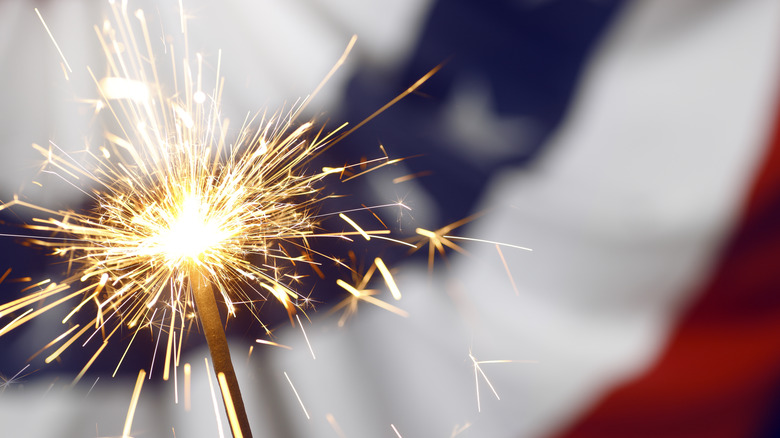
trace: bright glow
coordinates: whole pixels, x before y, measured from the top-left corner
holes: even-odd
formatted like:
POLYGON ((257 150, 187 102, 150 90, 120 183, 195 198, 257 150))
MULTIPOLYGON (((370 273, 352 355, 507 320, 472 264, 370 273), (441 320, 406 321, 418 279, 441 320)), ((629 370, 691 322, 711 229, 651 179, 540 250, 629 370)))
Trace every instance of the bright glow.
POLYGON ((171 263, 188 259, 195 261, 199 258, 201 254, 210 249, 216 247, 226 238, 228 233, 224 232, 220 227, 207 217, 208 210, 199 197, 190 195, 184 199, 180 210, 168 229, 164 229, 159 235, 154 237, 161 253, 165 254, 171 263))
POLYGON ((206 96, 204 92, 202 91, 197 91, 193 96, 195 103, 199 104, 203 104, 206 100, 206 96))
POLYGON ((139 102, 146 102, 149 98, 149 91, 147 85, 140 81, 119 77, 106 77, 101 80, 99 84, 100 89, 107 99, 127 99, 139 102))

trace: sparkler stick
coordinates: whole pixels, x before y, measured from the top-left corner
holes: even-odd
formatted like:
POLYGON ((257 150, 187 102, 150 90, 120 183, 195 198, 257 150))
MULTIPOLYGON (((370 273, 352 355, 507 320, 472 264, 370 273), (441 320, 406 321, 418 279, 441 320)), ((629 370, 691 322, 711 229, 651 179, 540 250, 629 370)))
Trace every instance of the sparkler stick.
POLYGON ((229 408, 232 403, 238 421, 236 426, 231 420, 231 430, 234 437, 242 436, 248 438, 252 437, 248 419, 236 376, 231 359, 226 336, 221 324, 219 311, 212 287, 208 280, 201 274, 198 266, 192 266, 189 272, 190 280, 195 303, 198 309, 198 316, 202 324, 212 360, 213 369, 217 375, 224 375, 228 392, 228 396, 223 390, 223 402, 227 413, 229 408))

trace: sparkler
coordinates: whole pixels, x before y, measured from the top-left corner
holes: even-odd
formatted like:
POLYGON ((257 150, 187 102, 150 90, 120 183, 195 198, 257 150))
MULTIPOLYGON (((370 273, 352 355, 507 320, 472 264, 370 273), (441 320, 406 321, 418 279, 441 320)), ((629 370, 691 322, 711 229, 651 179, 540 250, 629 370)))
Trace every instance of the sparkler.
MULTIPOLYGON (((354 128, 343 125, 328 133, 311 122, 298 123, 302 110, 345 59, 356 39, 349 41, 346 51, 310 97, 287 113, 263 113, 246 120, 234 137, 220 111, 223 82, 218 79, 210 90, 203 90, 203 57, 184 55, 180 71, 172 62, 173 90, 167 91, 143 11, 129 12, 127 2, 112 3, 113 19, 94 29, 107 59, 108 74, 100 79, 89 69, 100 95, 95 110, 109 113, 116 127, 107 131, 104 144, 85 150, 79 159, 64 152, 55 144, 34 147, 45 157, 45 168, 90 197, 93 206, 87 211, 57 210, 35 205, 17 197, 0 208, 27 207, 40 215, 25 227, 34 232, 27 241, 47 249, 67 262, 69 276, 61 282, 43 281, 32 286, 28 295, 0 306, 0 318, 14 318, 0 327, 0 335, 10 332, 54 307, 69 306, 70 311, 61 322, 70 326, 44 348, 58 346, 45 360, 48 364, 78 340, 82 346, 101 338, 102 342, 76 378, 77 382, 123 326, 134 333, 114 373, 118 370, 138 332, 160 326, 159 336, 165 335, 164 380, 177 368, 184 337, 196 318, 204 330, 234 436, 252 436, 231 360, 220 315, 220 301, 229 318, 236 316, 239 303, 259 321, 260 306, 270 295, 283 306, 291 319, 307 299, 296 291, 297 265, 314 267, 323 259, 339 262, 336 257, 314 251, 308 243, 314 238, 365 239, 390 234, 386 228, 364 229, 342 212, 339 216, 355 230, 331 233, 320 230, 319 204, 330 197, 322 194, 323 180, 340 176, 348 180, 367 171, 346 166, 311 171, 312 159, 422 84, 436 68, 354 128), (74 315, 95 309, 87 325, 76 324, 74 315)), ((397 162, 384 154, 362 164, 370 170, 397 162)), ((397 296, 401 297, 388 270, 380 258, 374 263, 397 296)), ((364 293, 365 280, 357 289, 338 283, 363 300, 382 302, 364 293)))
POLYGON ((431 274, 433 271, 435 254, 438 252, 442 259, 446 257, 445 247, 450 248, 462 254, 465 254, 465 250, 450 240, 453 236, 447 236, 448 233, 472 221, 485 213, 480 212, 459 220, 455 222, 433 231, 418 227, 415 231, 418 235, 409 240, 414 246, 410 252, 416 252, 428 243, 428 269, 431 274))

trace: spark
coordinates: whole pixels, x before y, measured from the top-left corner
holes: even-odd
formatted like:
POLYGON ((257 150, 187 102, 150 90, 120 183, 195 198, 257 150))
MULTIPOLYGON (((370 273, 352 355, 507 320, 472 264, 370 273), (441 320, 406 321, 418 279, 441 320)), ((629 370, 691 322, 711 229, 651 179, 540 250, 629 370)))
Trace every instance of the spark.
POLYGON ((32 361, 36 357, 41 353, 64 338, 69 334, 75 330, 80 327, 79 324, 76 324, 47 344, 39 350, 29 358, 28 357, 28 362, 32 361))
POLYGON ((130 438, 130 433, 135 412, 138 403, 146 374, 142 368, 139 372, 133 392, 130 404, 126 418, 123 430, 122 438, 130 438))
MULTIPOLYGON (((379 299, 374 297, 379 291, 364 288, 373 274, 376 265, 372 263, 371 267, 363 277, 356 278, 356 286, 353 286, 341 279, 337 279, 336 283, 351 294, 332 308, 330 313, 332 313, 344 308, 345 310, 338 322, 338 326, 342 327, 345 324, 346 320, 357 312, 358 302, 364 301, 403 317, 409 317, 408 312, 379 299)), ((352 274, 357 277, 357 273, 352 274)))
MULTIPOLYGON (((160 338, 162 337, 163 331, 164 330, 160 330, 158 333, 157 340, 155 344, 154 350, 150 366, 150 370, 149 374, 151 379, 152 374, 153 372, 155 360, 158 349, 160 338)), ((163 315, 163 319, 165 318, 165 314, 166 308, 163 315)), ((136 334, 137 332, 139 330, 136 330, 136 334)))
POLYGON ((2 274, 4 275, 0 276, 0 284, 7 278, 11 271, 11 269, 9 268, 2 274))
POLYGON ((361 127, 386 110, 394 105, 408 95, 414 92, 424 83, 439 71, 444 65, 440 64, 430 70, 409 87, 394 98, 375 111, 369 116, 359 123, 339 136, 339 139, 344 138, 361 127))
POLYGON ((533 251, 533 249, 526 247, 505 243, 482 239, 447 235, 443 238, 462 240, 478 242, 493 244, 498 246, 502 246, 529 251, 533 251))
POLYGON ((451 231, 460 227, 470 222, 483 214, 480 212, 457 221, 433 231, 418 227, 415 231, 420 237, 413 238, 409 241, 416 246, 410 251, 413 253, 420 249, 427 243, 429 248, 428 255, 428 262, 429 272, 433 272, 434 262, 434 257, 437 251, 441 257, 446 257, 445 246, 450 248, 460 253, 465 254, 465 250, 453 242, 448 239, 447 234, 451 231))
POLYGON ((519 296, 519 291, 516 284, 509 267, 499 245, 497 243, 495 246, 510 281, 513 289, 515 293, 515 295, 519 296))
POLYGON ((349 224, 359 232, 361 236, 362 236, 368 241, 372 238, 355 222, 344 214, 343 213, 339 213, 339 217, 341 218, 349 224))
MULTIPOLYGON (((343 300, 331 309, 329 313, 333 313, 344 308, 344 312, 338 322, 338 326, 342 327, 349 318, 357 312, 359 302, 364 301, 403 317, 409 317, 408 312, 379 299, 373 296, 380 292, 373 289, 365 289, 379 266, 384 264, 378 257, 370 266, 366 272, 361 275, 357 269, 352 269, 352 275, 353 285, 339 279, 335 282, 349 293, 349 296, 343 300)), ((393 287, 395 283, 388 270, 385 280, 389 287, 393 287)), ((353 265, 357 263, 354 253, 350 252, 353 265)))
POLYGON ((224 433, 221 419, 219 411, 218 404, 212 378, 209 371, 210 369, 209 365, 208 358, 204 358, 206 369, 206 375, 209 385, 212 403, 214 411, 217 424, 218 434, 219 438, 224 438, 224 433))
POLYGON ((285 370, 284 374, 292 389, 301 407, 307 418, 308 419, 310 419, 310 416, 304 405, 300 396, 286 371, 285 370))
POLYGON ((243 434, 240 425, 238 417, 226 378, 225 373, 220 372, 218 375, 218 380, 226 406, 227 413, 233 434, 234 438, 243 438, 243 434))
POLYGON ((385 280, 390 290, 392 295, 395 300, 401 300, 401 294, 389 270, 381 258, 377 257, 374 262, 377 267, 385 280))
POLYGON ((54 387, 57 380, 55 377, 55 381, 51 382, 44 393, 43 397, 41 398, 44 398, 51 392, 54 387))
MULTIPOLYGON (((355 174, 343 179, 342 181, 346 182, 351 180, 362 176, 379 168, 389 165, 395 164, 404 160, 402 159, 394 159, 390 160, 389 158, 385 158, 382 163, 373 168, 365 170, 355 174)), ((360 163, 363 164, 368 164, 366 163, 360 163)), ((372 160, 375 161, 377 160, 372 160)))
MULTIPOLYGON (((501 246, 530 251, 534 251, 530 248, 496 241, 482 239, 449 235, 450 232, 470 222, 484 214, 484 212, 479 212, 474 214, 433 231, 418 227, 415 231, 419 236, 408 240, 416 247, 410 252, 414 252, 420 249, 427 243, 428 245, 428 262, 429 272, 433 272, 435 254, 437 253, 446 260, 446 253, 445 246, 462 254, 466 254, 465 250, 452 240, 472 241, 496 245, 500 256, 506 267, 506 263, 500 249, 501 246)), ((508 273, 511 281, 514 287, 514 281, 507 268, 508 273)))
POLYGON ((454 438, 462 433, 471 427, 471 423, 467 422, 462 426, 456 424, 453 428, 450 438, 454 438))
POLYGON ((64 63, 67 68, 68 72, 73 72, 68 62, 58 44, 38 9, 34 8, 35 11, 53 43, 64 63))
POLYGON ((401 207, 407 210, 411 210, 411 208, 400 202, 396 202, 387 204, 377 205, 370 207, 364 205, 360 208, 356 208, 352 209, 344 210, 338 212, 322 214, 312 216, 313 219, 317 219, 328 216, 367 210, 382 208, 393 207, 401 207))
POLYGON ((83 377, 94 362, 106 346, 107 346, 108 342, 104 341, 78 374, 70 386, 75 386, 83 377))
POLYGON ((476 358, 470 350, 468 355, 473 365, 475 379, 476 397, 478 412, 481 412, 481 405, 479 385, 479 378, 480 374, 498 401, 500 398, 495 388, 482 369, 480 365, 487 364, 510 363, 538 363, 538 361, 532 360, 509 360, 505 359, 495 360, 483 360, 481 361, 476 358))
POLYGON ((326 419, 334 431, 339 437, 340 438, 346 438, 346 436, 334 417, 331 413, 327 413, 326 415, 326 419))
POLYGON ((392 425, 391 423, 391 427, 393 431, 394 431, 398 438, 402 438, 401 434, 399 432, 393 423, 392 425))
POLYGON ((97 377, 95 381, 88 391, 86 396, 85 397, 89 395, 92 391, 98 382, 100 378, 101 377, 97 377))
POLYGON ((304 328, 300 318, 299 315, 296 315, 296 318, 303 334, 305 340, 312 356, 312 358, 316 360, 316 357, 311 344, 304 328))
POLYGON ((0 395, 11 385, 17 383, 20 376, 30 365, 29 363, 26 365, 12 377, 7 379, 1 376, 0 377, 1 382, 0 385, 0 395))
POLYGON ((10 322, 10 323, 1 329, 0 330, 0 335, 1 335, 7 331, 9 331, 19 325, 20 325, 19 321, 24 319, 26 317, 33 312, 33 309, 29 309, 23 313, 10 322))
POLYGON ((422 171, 413 174, 409 174, 399 177, 394 178, 392 181, 394 184, 398 184, 404 182, 416 179, 421 177, 428 176, 432 174, 432 171, 422 171))
POLYGON ((50 283, 51 281, 50 279, 46 279, 39 282, 26 287, 19 292, 23 292, 22 293, 26 291, 42 285, 50 283))
POLYGON ((289 350, 293 349, 292 348, 292 347, 271 341, 260 339, 256 339, 257 343, 269 345, 283 348, 289 350))
POLYGON ((478 412, 481 412, 481 402, 479 388, 479 375, 481 375, 484 379, 497 399, 500 400, 500 398, 497 392, 490 381, 482 370, 480 366, 481 362, 476 359, 470 351, 469 357, 472 361, 474 369, 476 392, 476 396, 478 412))
MULTIPOLYGON (((179 402, 179 395, 178 397, 179 392, 178 377, 177 368, 174 368, 174 404, 178 404, 179 402)), ((175 332, 174 334, 174 339, 175 337, 175 332)))
POLYGON ((188 363, 184 363, 184 403, 185 411, 191 411, 191 365, 188 363))

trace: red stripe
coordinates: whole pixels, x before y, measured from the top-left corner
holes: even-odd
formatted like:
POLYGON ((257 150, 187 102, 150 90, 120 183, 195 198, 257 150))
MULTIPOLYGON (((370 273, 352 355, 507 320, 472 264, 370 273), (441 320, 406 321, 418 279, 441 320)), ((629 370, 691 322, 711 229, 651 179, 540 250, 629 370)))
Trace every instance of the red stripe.
POLYGON ((643 375, 614 389, 586 415, 562 434, 559 438, 690 437, 750 437, 758 435, 769 421, 780 383, 780 121, 779 117, 761 170, 751 190, 744 216, 726 248, 711 280, 699 294, 699 298, 684 314, 659 360, 643 375))

